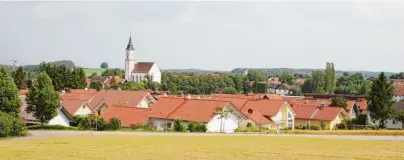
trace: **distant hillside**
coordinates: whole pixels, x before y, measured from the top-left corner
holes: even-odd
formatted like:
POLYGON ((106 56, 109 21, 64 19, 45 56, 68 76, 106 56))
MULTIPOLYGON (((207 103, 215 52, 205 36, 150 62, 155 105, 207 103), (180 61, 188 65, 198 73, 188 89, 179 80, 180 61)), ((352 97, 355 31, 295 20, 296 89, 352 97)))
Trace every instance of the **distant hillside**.
POLYGON ((231 73, 228 71, 219 71, 209 70, 193 69, 165 69, 161 71, 164 71, 162 72, 178 73, 190 73, 199 74, 203 74, 218 73, 216 72, 221 73, 231 73))
MULTIPOLYGON (((270 75, 275 76, 279 75, 283 72, 285 72, 285 71, 291 74, 310 74, 315 70, 322 71, 325 69, 309 69, 305 68, 303 69, 285 68, 267 68, 269 69, 263 68, 257 68, 257 70, 258 70, 264 74, 269 76, 270 75)), ((376 76, 381 72, 360 71, 346 71, 336 70, 336 76, 339 76, 346 72, 351 73, 361 73, 364 77, 365 79, 376 76)), ((232 74, 239 74, 243 72, 245 68, 236 68, 231 71, 232 74)), ((387 76, 394 74, 393 72, 385 72, 387 76)))
MULTIPOLYGON (((74 62, 73 62, 69 60, 60 60, 62 61, 47 62, 53 64, 54 64, 58 66, 60 65, 64 65, 68 68, 74 68, 75 66, 74 62)), ((39 64, 37 65, 23 65, 24 70, 30 72, 34 72, 38 71, 38 68, 39 64)), ((11 69, 14 67, 10 65, 1 65, 0 63, 0 67, 1 67, 5 66, 7 69, 11 69)))

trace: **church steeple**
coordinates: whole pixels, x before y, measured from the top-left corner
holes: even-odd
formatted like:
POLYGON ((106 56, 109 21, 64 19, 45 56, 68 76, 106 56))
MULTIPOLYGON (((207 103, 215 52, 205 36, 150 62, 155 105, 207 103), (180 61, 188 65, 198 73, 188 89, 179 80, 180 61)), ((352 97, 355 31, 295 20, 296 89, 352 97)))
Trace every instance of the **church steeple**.
POLYGON ((129 40, 129 41, 126 48, 127 51, 133 51, 134 49, 131 39, 131 34, 129 40))

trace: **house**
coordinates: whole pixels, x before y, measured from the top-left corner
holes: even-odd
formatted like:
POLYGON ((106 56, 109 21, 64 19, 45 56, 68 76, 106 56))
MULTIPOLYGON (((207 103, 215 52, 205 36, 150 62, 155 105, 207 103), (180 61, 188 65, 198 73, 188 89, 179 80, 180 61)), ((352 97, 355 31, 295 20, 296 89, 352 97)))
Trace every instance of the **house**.
POLYGON ((198 99, 176 98, 172 98, 164 97, 155 103, 151 109, 150 124, 158 130, 169 130, 173 129, 173 125, 175 119, 181 119, 187 122, 202 122, 206 124, 207 128, 207 132, 225 132, 230 133, 235 131, 235 129, 239 128, 239 123, 246 118, 231 102, 227 101, 216 100, 208 99, 198 99), (219 118, 220 116, 216 110, 217 106, 223 110, 227 110, 231 111, 227 118, 219 118))
POLYGON ((114 77, 116 84, 119 84, 124 83, 125 80, 123 79, 119 76, 95 76, 93 77, 92 78, 88 80, 90 83, 89 83, 87 84, 87 88, 89 88, 91 82, 98 82, 103 85, 101 86, 104 88, 109 87, 111 86, 111 82, 114 77))
POLYGON ((151 76, 149 77, 153 80, 152 81, 160 83, 161 81, 161 72, 156 63, 152 62, 137 62, 135 58, 135 50, 132 43, 131 37, 130 36, 126 49, 125 70, 125 80, 128 81, 140 82, 141 81, 146 80, 146 76, 151 76))
POLYGON ((295 125, 299 127, 299 128, 305 126, 303 127, 309 128, 312 126, 320 127, 322 122, 325 124, 326 129, 327 129, 331 130, 336 128, 338 124, 340 124, 348 115, 343 108, 339 107, 316 106, 308 105, 293 105, 293 109, 295 110, 296 114, 295 121, 295 125))
MULTIPOLYGON (((401 122, 394 119, 389 119, 385 121, 386 128, 391 129, 404 129, 404 124, 401 122)), ((370 113, 368 113, 367 116, 367 123, 370 125, 375 126, 379 126, 380 122, 379 120, 375 120, 371 118, 370 113)), ((404 102, 395 102, 393 105, 393 107, 397 110, 395 111, 400 111, 404 110, 404 102)))
POLYGON ((264 99, 260 100, 250 100, 245 103, 240 109, 246 116, 252 120, 255 124, 249 124, 247 123, 245 127, 249 127, 251 125, 269 129, 283 128, 283 129, 287 128, 294 129, 294 120, 296 114, 287 101, 283 100, 269 100, 264 99))
POLYGON ((108 121, 112 118, 120 118, 122 127, 133 127, 134 125, 141 124, 147 124, 149 119, 150 113, 150 109, 146 108, 140 108, 132 106, 111 106, 101 114, 101 116, 104 120, 108 121))
POLYGON ((403 101, 404 101, 404 87, 398 86, 394 86, 394 99, 396 102, 403 101))
POLYGON ((72 115, 70 115, 68 111, 62 106, 57 109, 58 113, 55 117, 48 122, 49 125, 55 125, 70 126, 70 122, 71 122, 73 118, 72 119, 72 115))
POLYGON ((241 122, 240 126, 241 128, 250 127, 260 127, 269 129, 284 128, 294 128, 294 118, 295 114, 293 110, 289 104, 286 100, 278 99, 269 99, 263 98, 259 99, 243 97, 212 97, 212 99, 228 101, 232 102, 236 107, 239 110, 247 117, 247 120, 241 122))
POLYGON ((303 83, 304 85, 305 79, 301 78, 298 78, 295 80, 296 84, 302 85, 303 83))
MULTIPOLYGON (((29 91, 24 90, 20 90, 20 94, 19 97, 22 103, 19 115, 27 125, 38 124, 40 124, 40 121, 32 114, 34 113, 28 113, 26 110, 27 106, 26 97, 26 93, 29 91)), ((70 122, 72 119, 72 115, 62 106, 58 108, 57 111, 58 112, 56 116, 48 122, 48 124, 53 125, 59 125, 66 126, 70 126, 70 122)))
POLYGON ((69 114, 73 116, 80 115, 89 115, 93 114, 93 110, 89 103, 85 100, 78 100, 70 99, 68 100, 63 100, 61 101, 61 105, 69 114))

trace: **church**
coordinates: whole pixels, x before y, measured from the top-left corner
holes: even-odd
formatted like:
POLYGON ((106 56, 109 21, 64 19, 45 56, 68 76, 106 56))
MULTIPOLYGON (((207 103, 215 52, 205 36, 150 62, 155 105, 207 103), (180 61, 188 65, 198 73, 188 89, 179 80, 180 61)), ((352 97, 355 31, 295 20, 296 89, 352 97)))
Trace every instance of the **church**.
POLYGON ((161 83, 161 72, 156 63, 154 62, 137 62, 135 58, 135 50, 132 43, 131 37, 130 35, 129 41, 126 48, 125 70, 125 81, 130 82, 128 81, 140 82, 144 80, 146 80, 146 75, 147 75, 151 76, 152 80, 152 81, 156 82, 161 83))

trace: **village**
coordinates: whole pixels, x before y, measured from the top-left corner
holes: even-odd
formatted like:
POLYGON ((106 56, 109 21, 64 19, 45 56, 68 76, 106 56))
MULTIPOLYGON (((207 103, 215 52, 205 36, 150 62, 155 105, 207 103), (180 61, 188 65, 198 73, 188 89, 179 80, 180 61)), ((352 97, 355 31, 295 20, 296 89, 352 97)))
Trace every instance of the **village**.
MULTIPOLYGON (((81 85, 82 89, 72 89, 64 87, 60 90, 56 90, 61 103, 56 111, 56 115, 45 121, 38 119, 38 113, 28 109, 27 96, 31 90, 23 89, 19 90, 21 105, 19 116, 27 126, 42 124, 70 127, 91 126, 83 129, 94 129, 95 124, 101 126, 94 130, 104 130, 102 125, 107 123, 114 118, 121 122, 119 127, 131 129, 147 128, 151 130, 160 131, 220 132, 227 133, 238 132, 263 131, 298 130, 334 130, 378 128, 381 120, 373 119, 368 109, 369 101, 366 95, 322 93, 305 93, 297 95, 292 85, 280 80, 280 77, 269 77, 266 82, 249 80, 250 91, 242 93, 235 91, 227 94, 225 89, 215 93, 211 91, 211 94, 186 94, 182 93, 173 94, 173 90, 158 90, 152 85, 161 83, 161 71, 154 62, 136 62, 131 36, 126 48, 125 73, 125 79, 118 75, 106 76, 91 76, 85 78, 85 86, 81 85), (152 86, 145 90, 120 88, 130 83, 135 84, 148 83, 152 86), (78 117, 89 118, 89 121, 78 122, 78 117), (192 129, 194 125, 200 126, 198 130, 192 129), (262 89, 253 89, 262 86, 266 87, 262 89), (101 119, 100 125, 96 123, 101 119), (259 86, 254 83, 263 84, 259 86)), ((399 113, 404 107, 404 80, 393 79, 394 91, 394 103, 392 107, 399 113)), ((385 129, 404 129, 404 123, 395 117, 385 120, 385 129)), ((305 84, 305 78, 297 78, 295 86, 305 84)), ((220 74, 207 74, 206 77, 220 77, 220 74)), ((242 73, 243 77, 249 75, 247 69, 242 73)), ((46 64, 44 68, 52 67, 46 64)))

